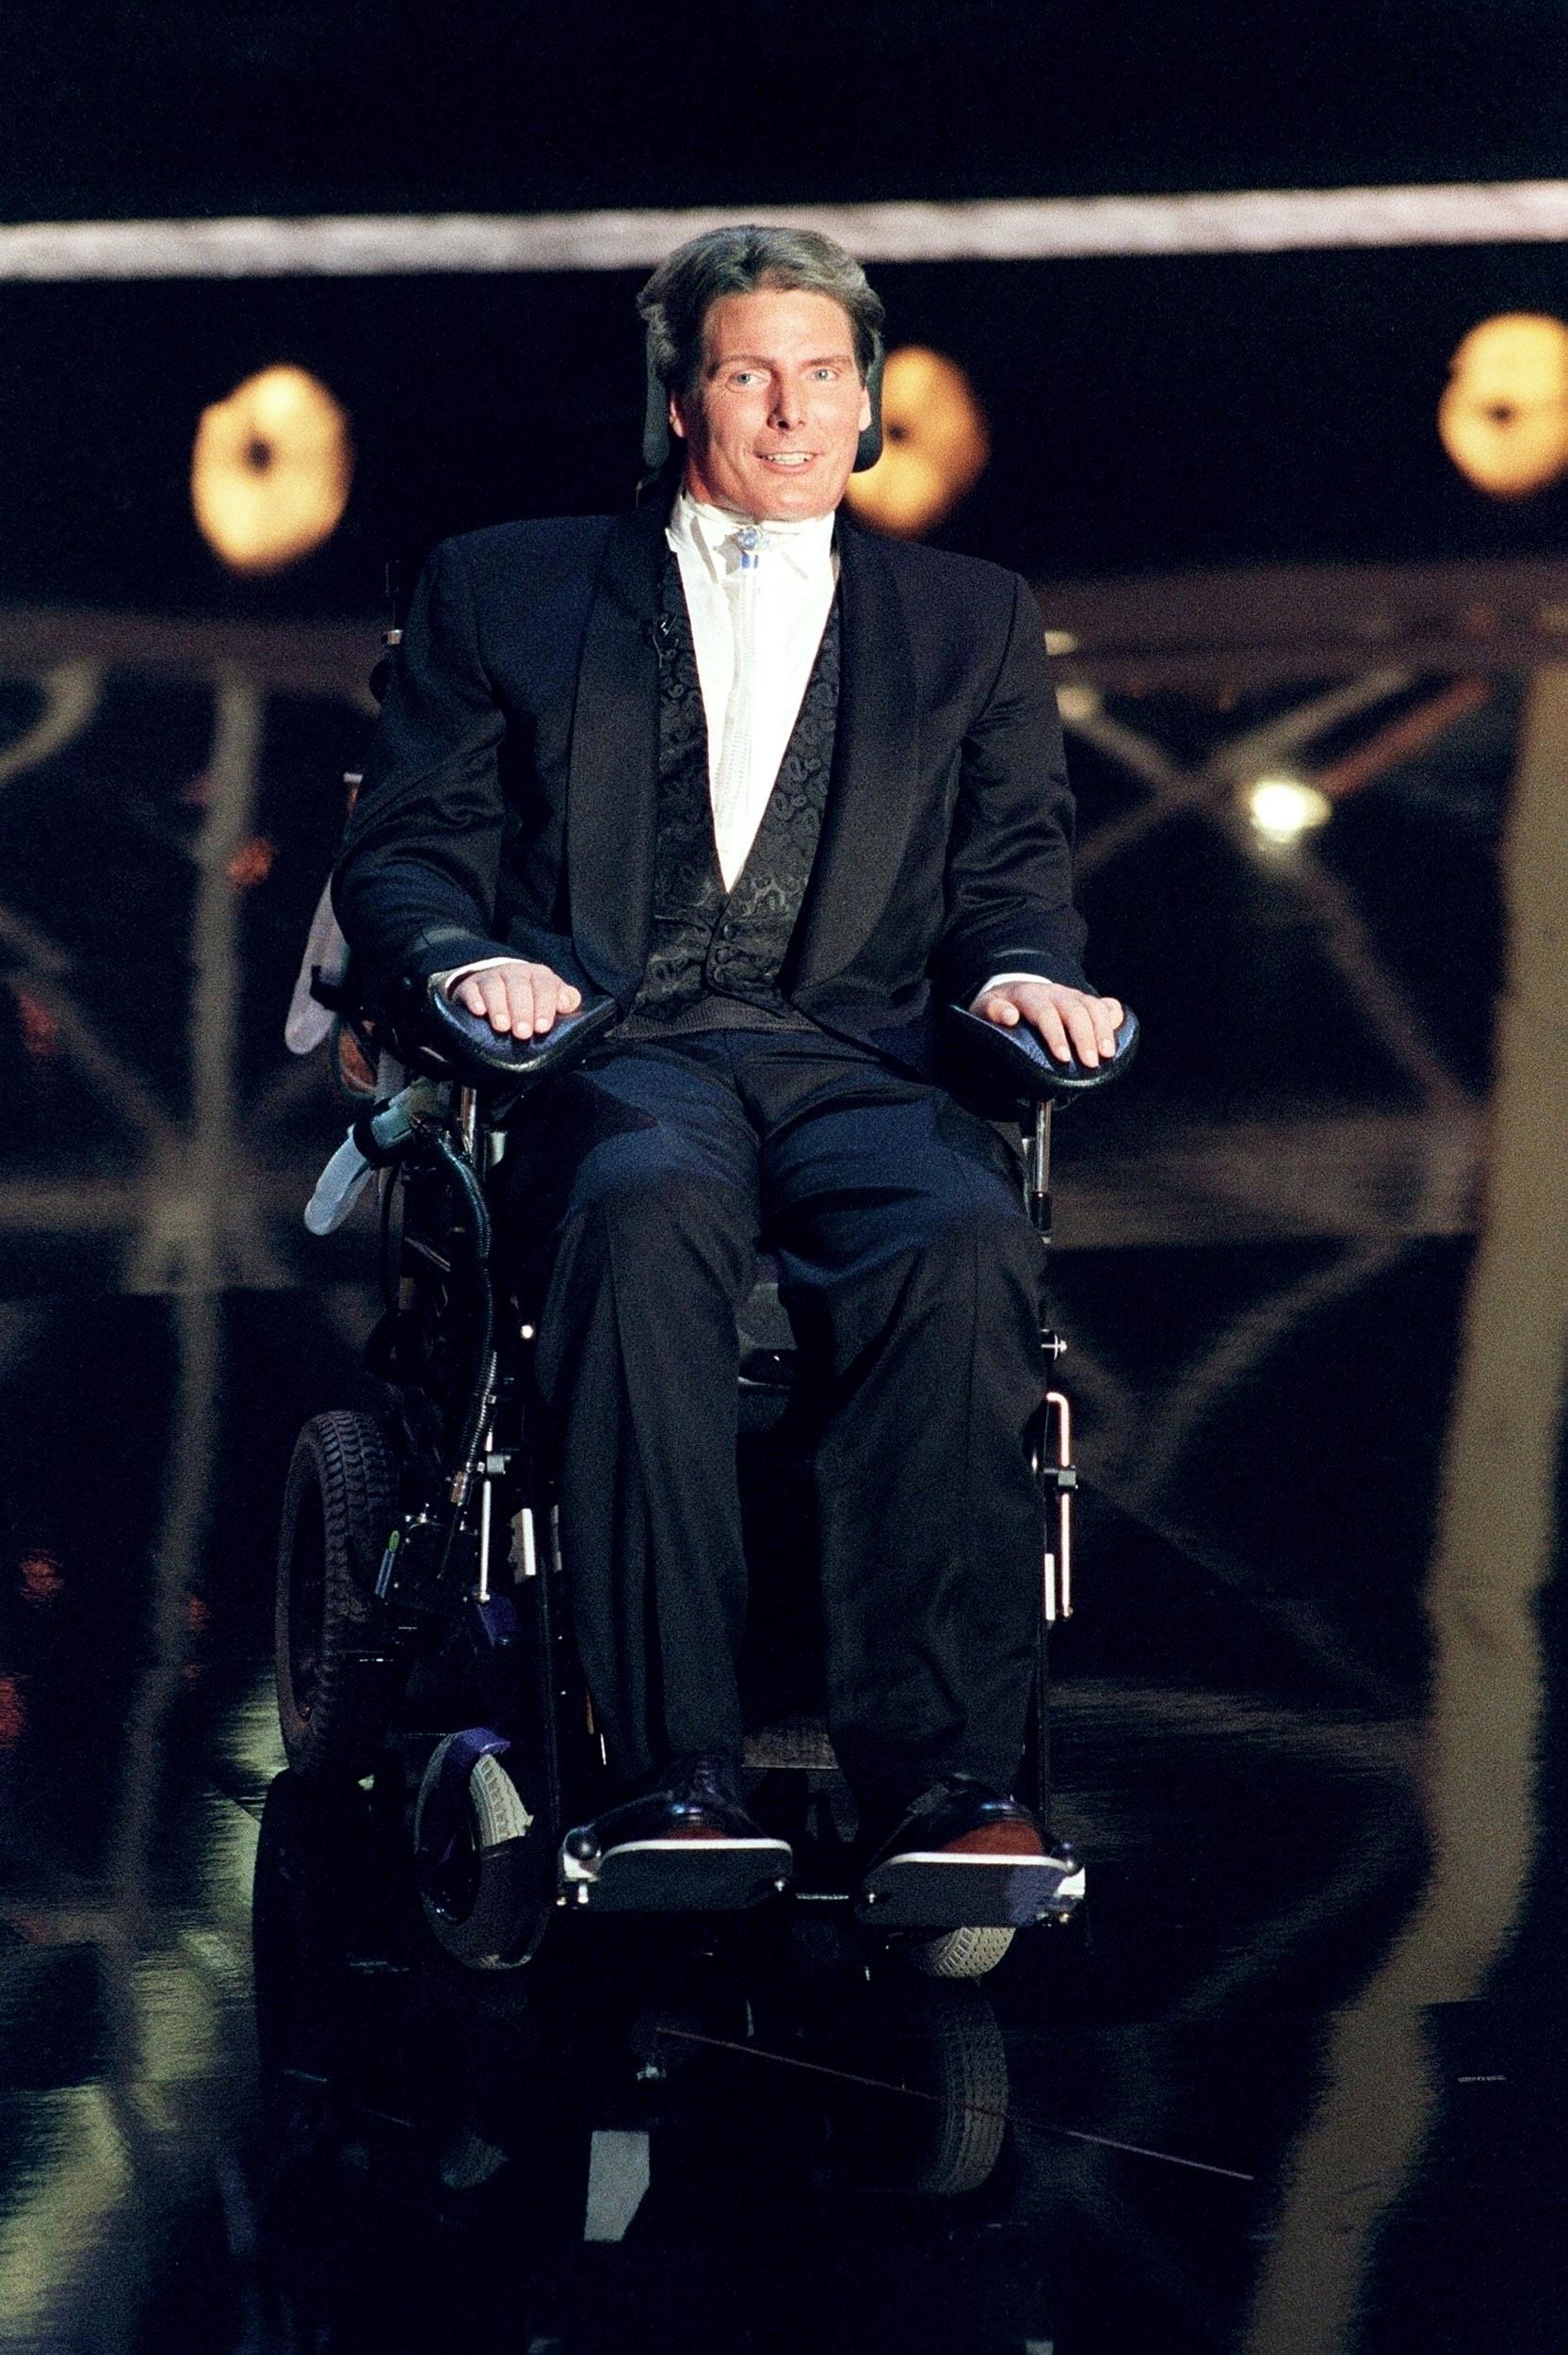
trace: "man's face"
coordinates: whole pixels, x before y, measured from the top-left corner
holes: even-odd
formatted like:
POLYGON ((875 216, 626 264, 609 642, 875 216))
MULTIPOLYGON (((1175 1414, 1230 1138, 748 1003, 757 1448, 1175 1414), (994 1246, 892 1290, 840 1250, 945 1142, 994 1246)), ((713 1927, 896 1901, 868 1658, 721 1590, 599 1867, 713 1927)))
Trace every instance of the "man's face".
POLYGON ((686 485, 694 497, 760 520, 825 515, 838 506, 853 465, 860 433, 870 421, 870 398, 856 370, 851 326, 845 309, 832 298, 807 290, 763 290, 721 297, 706 314, 703 373, 689 399, 671 398, 671 427, 687 444, 686 485))

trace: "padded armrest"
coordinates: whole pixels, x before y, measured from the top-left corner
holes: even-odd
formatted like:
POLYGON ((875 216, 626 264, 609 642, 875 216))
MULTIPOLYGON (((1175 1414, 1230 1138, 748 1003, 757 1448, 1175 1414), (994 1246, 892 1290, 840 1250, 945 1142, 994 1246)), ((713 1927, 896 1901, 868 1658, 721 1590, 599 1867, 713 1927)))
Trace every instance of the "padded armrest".
POLYGON ((489 1020, 451 999, 434 979, 426 989, 421 1026, 427 1041, 468 1085, 492 1086, 499 1080, 514 1090, 528 1087, 578 1061, 620 1018, 620 1008, 613 999, 604 998, 583 1005, 578 1012, 558 1016, 549 1031, 525 1040, 496 1031, 489 1020))
POLYGON ((1115 1034, 1115 1057, 1091 1069, 1073 1058, 1060 1064, 1050 1054, 1035 1029, 1023 1019, 1014 1027, 1002 1028, 957 1004, 947 1007, 949 1042, 965 1073, 1021 1100, 1063 1102, 1111 1084, 1123 1076, 1135 1057, 1140 1029, 1136 1015, 1127 1009, 1115 1034))

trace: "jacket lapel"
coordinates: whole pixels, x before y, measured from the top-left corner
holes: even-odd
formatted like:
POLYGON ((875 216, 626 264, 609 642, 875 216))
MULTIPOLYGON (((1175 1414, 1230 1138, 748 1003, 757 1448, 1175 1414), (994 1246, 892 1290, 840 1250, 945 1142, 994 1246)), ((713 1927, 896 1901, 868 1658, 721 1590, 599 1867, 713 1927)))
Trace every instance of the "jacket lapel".
POLYGON ((902 857, 917 776, 918 718, 908 627, 891 564, 879 540, 849 526, 841 515, 838 535, 843 625, 841 689, 832 783, 820 844, 801 923, 800 945, 789 984, 793 994, 820 985, 844 970, 875 927, 893 890, 902 857))
POLYGON ((573 942, 588 973, 601 987, 622 999, 639 984, 647 954, 656 805, 659 692, 656 643, 657 590, 665 545, 665 510, 655 502, 618 520, 608 534, 585 632, 574 709, 568 784, 567 858, 573 942))

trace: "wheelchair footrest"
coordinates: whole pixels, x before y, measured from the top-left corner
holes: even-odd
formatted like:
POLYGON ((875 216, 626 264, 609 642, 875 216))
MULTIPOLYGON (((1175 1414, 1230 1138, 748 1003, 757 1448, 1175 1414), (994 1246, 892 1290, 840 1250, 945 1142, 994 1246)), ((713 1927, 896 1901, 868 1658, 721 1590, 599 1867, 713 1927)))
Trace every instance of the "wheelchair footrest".
POLYGON ((1084 1897, 1085 1868, 1074 1859, 1046 1856, 1026 1860, 934 1851, 903 1855, 868 1874, 855 1901, 860 1921, 880 1930, 1019 1927, 1069 1919, 1084 1897))
POLYGON ((590 1863, 578 1860, 566 1849, 562 1851, 559 1886, 567 1903, 604 1911, 657 1912, 739 1910, 760 1904, 785 1886, 794 1862, 788 1843, 776 1839, 715 1840, 674 1837, 625 1842, 610 1847, 590 1863))

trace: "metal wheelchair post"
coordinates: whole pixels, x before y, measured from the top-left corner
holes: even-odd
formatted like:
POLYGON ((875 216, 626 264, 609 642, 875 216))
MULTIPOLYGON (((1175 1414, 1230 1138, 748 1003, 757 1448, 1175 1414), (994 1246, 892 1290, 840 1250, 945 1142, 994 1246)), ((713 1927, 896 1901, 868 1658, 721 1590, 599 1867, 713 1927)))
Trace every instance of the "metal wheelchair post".
MULTIPOLYGON (((1073 1500, 1077 1475, 1072 1457, 1071 1403, 1063 1392, 1052 1389, 1046 1393, 1041 1421, 1035 1468, 1043 1504, 1048 1492, 1054 1491, 1056 1513, 1043 1551, 1041 1609, 1038 1622, 1035 1711, 1036 1774, 1035 1809, 1043 1823, 1048 1823, 1051 1791, 1049 1728, 1049 1638, 1055 1623, 1073 1615, 1073 1500)), ((1057 1355, 1063 1346, 1054 1335, 1046 1335, 1047 1345, 1055 1341, 1057 1355)))
POLYGON ((1032 1134, 1026 1157, 1028 1208, 1031 1220, 1043 1244, 1049 1245, 1051 1239, 1051 1130, 1052 1106, 1048 1100, 1041 1099, 1035 1105, 1032 1134))
MULTIPOLYGON (((1072 1460, 1071 1405, 1064 1392, 1047 1389, 1040 1418, 1035 1467, 1043 1506, 1054 1492, 1055 1508, 1043 1551, 1035 1685, 1035 1772, 1034 1809, 1043 1825, 1048 1827, 1052 1795, 1049 1717, 1050 1680, 1049 1639, 1055 1622, 1072 1615, 1072 1497, 1077 1477, 1072 1460)), ((1026 1156, 1027 1204, 1031 1221, 1043 1247, 1051 1243, 1051 1103, 1042 1099, 1035 1104, 1032 1134, 1026 1156)), ((1048 1324, 1042 1326, 1042 1354, 1050 1366, 1065 1352, 1066 1345, 1048 1324)))
POLYGON ((458 1093, 458 1119, 462 1148, 478 1175, 478 1093, 473 1086, 460 1086, 458 1093))

